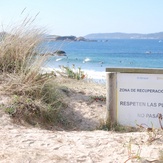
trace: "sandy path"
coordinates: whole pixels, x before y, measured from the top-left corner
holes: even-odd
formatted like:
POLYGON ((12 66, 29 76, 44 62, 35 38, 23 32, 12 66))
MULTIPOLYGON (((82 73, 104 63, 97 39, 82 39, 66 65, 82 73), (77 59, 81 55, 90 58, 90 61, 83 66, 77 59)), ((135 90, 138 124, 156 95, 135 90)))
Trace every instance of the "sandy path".
POLYGON ((29 162, 33 163, 42 162, 48 163, 57 162, 65 163, 70 162, 74 163, 79 162, 84 162, 91 163, 95 162, 108 163, 123 163, 129 157, 128 152, 130 139, 132 139, 132 151, 134 156, 139 152, 139 147, 134 144, 139 143, 141 148, 140 156, 142 159, 154 160, 158 158, 159 150, 163 149, 163 145, 162 147, 163 140, 159 140, 152 145, 148 145, 147 143, 147 133, 129 133, 121 134, 104 131, 94 131, 90 132, 84 131, 77 132, 73 131, 69 132, 61 131, 54 131, 54 132, 43 130, 31 128, 31 129, 18 126, 14 126, 10 124, 11 125, 0 126, 0 145, 0 162, 23 163, 29 162))
MULTIPOLYGON (((35 128, 29 128, 17 125, 12 123, 10 117, 0 110, 0 163, 70 163, 112 163, 123 163, 129 158, 130 154, 133 156, 139 155, 141 159, 139 160, 134 159, 132 162, 140 162, 147 163, 153 160, 158 160, 160 150, 163 151, 163 138, 161 137, 150 144, 148 142, 149 134, 146 132, 124 133, 119 133, 108 131, 95 130, 93 131, 85 131, 89 129, 93 130, 99 125, 99 121, 105 110, 104 111, 105 102, 101 102, 91 101, 89 97, 93 95, 103 95, 104 91, 102 88, 94 87, 90 90, 85 88, 85 86, 81 84, 80 89, 73 87, 73 91, 69 91, 69 98, 70 102, 68 108, 66 108, 70 110, 65 113, 70 116, 71 121, 77 124, 78 131, 70 130, 72 131, 49 131, 41 129, 35 128)), ((1 96, 0 101, 2 104, 7 98, 1 96)), ((128 163, 132 161, 129 159, 128 163)), ((161 135, 157 135, 158 138, 161 135)))

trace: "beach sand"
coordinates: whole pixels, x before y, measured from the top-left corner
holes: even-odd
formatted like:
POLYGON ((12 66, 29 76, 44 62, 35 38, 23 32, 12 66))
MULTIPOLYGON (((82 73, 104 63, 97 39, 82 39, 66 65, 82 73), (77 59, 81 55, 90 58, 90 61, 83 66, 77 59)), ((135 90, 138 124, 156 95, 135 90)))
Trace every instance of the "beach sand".
MULTIPOLYGON (((87 80, 91 80, 97 83, 105 84, 106 82, 106 72, 90 70, 86 69, 82 69, 81 71, 83 71, 87 80)), ((56 73, 59 77, 60 75, 58 72, 62 72, 63 75, 63 71, 61 69, 57 68, 52 68, 42 67, 41 70, 42 73, 47 73, 45 72, 49 73, 52 72, 56 72, 56 73)), ((75 72, 79 69, 75 69, 74 72, 75 72)))
MULTIPOLYGON (((152 136, 153 133, 149 133, 145 131, 141 132, 126 132, 122 133, 113 131, 106 131, 98 129, 105 117, 106 113, 106 101, 97 100, 93 97, 100 96, 105 96, 106 92, 106 86, 89 82, 80 81, 63 79, 62 82, 63 87, 62 91, 65 92, 65 101, 69 104, 63 113, 67 116, 72 125, 68 130, 62 130, 62 128, 55 130, 45 130, 45 129, 23 126, 12 123, 12 120, 1 108, 0 113, 0 163, 66 163, 105 163, 144 162, 142 163, 155 162, 159 162, 159 151, 163 151, 163 133, 157 132, 155 136, 152 136), (150 142, 151 138, 156 138, 150 142)), ((1 93, 0 100, 0 104, 7 102, 9 98, 1 93)))

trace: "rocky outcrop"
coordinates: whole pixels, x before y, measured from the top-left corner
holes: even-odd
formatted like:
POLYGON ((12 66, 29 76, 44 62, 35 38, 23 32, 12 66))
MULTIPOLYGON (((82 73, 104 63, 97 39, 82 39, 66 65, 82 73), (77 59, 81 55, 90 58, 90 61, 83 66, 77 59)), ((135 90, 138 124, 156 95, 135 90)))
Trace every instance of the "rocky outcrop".
POLYGON ((66 56, 66 52, 61 50, 56 50, 57 51, 53 52, 53 55, 62 56, 66 56))
POLYGON ((83 37, 77 37, 76 36, 75 41, 88 41, 83 37))
POLYGON ((76 37, 74 36, 59 36, 55 38, 55 41, 61 41, 66 40, 67 41, 71 41, 75 40, 76 37))
POLYGON ((46 55, 55 56, 67 56, 65 51, 61 50, 57 50, 53 52, 44 53, 40 54, 43 56, 45 55, 48 56, 46 55))

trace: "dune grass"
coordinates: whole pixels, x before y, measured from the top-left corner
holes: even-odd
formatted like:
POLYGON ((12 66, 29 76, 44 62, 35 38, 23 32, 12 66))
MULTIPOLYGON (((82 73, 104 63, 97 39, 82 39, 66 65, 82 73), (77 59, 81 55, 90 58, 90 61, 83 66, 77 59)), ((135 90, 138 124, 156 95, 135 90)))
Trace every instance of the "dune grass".
POLYGON ((42 125, 55 122, 57 118, 57 115, 60 109, 64 104, 61 96, 58 91, 58 87, 54 80, 56 75, 51 73, 41 74, 40 69, 43 63, 47 60, 47 56, 42 56, 38 55, 36 50, 38 46, 42 41, 42 37, 43 33, 41 30, 35 28, 31 28, 32 20, 27 18, 17 27, 12 28, 10 32, 6 33, 4 31, 1 36, 0 47, 0 73, 3 79, 3 90, 8 96, 12 97, 11 103, 4 107, 6 112, 10 114, 13 118, 20 122, 24 121, 25 122, 35 125, 42 125))

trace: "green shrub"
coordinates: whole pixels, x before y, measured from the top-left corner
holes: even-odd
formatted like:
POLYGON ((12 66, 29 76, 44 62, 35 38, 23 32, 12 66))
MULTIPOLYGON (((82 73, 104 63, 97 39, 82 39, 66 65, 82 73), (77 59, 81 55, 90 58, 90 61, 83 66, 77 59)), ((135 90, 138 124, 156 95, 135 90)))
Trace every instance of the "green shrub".
POLYGON ((5 112, 12 116, 14 120, 20 124, 25 123, 36 126, 43 127, 51 125, 55 125, 55 123, 59 121, 59 116, 60 108, 65 105, 64 104, 62 101, 62 98, 56 88, 55 83, 45 83, 36 98, 33 98, 33 96, 29 96, 25 95, 24 96, 16 95, 13 96, 12 101, 10 105, 3 107, 5 108, 5 112))
POLYGON ((65 75, 69 78, 80 80, 85 78, 86 75, 84 73, 81 69, 82 68, 79 68, 77 69, 74 64, 72 67, 73 68, 62 66, 61 68, 62 72, 61 75, 65 76, 65 75))

